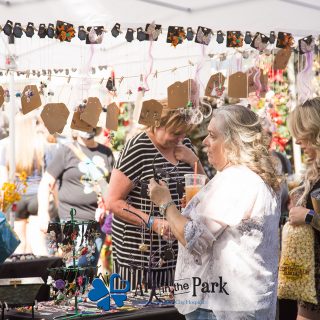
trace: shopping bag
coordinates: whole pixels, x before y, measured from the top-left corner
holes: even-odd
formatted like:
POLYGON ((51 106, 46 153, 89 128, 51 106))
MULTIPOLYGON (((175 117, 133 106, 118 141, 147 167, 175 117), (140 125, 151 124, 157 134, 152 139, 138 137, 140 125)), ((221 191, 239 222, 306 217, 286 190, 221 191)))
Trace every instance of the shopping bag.
POLYGON ((13 253, 20 243, 20 241, 17 235, 13 230, 7 221, 5 216, 1 211, 0 214, 0 264, 2 263, 13 253))

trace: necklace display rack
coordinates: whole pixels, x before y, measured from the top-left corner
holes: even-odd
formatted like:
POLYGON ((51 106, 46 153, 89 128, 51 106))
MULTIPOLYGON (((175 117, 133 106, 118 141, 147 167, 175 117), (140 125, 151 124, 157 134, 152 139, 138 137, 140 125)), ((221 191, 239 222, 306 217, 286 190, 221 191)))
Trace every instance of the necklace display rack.
MULTIPOLYGON (((150 244, 149 248, 148 266, 139 265, 139 261, 132 255, 132 261, 130 266, 133 271, 137 269, 141 271, 142 274, 146 274, 147 281, 140 281, 136 286, 135 295, 138 295, 138 290, 141 296, 144 296, 142 285, 145 287, 145 293, 147 293, 150 286, 151 290, 149 298, 145 306, 147 306, 153 303, 153 299, 156 299, 159 303, 164 302, 157 296, 157 288, 161 294, 160 286, 153 278, 153 272, 155 271, 155 267, 174 259, 175 255, 172 245, 172 240, 168 240, 169 243, 153 252, 153 232, 150 226, 150 220, 154 213, 154 203, 151 201, 150 209, 147 222, 137 214, 128 208, 123 208, 123 210, 134 215, 142 221, 143 230, 145 228, 149 229, 150 244), (160 261, 154 261, 157 254, 160 254, 160 261)), ((152 165, 154 178, 158 183, 161 179, 167 182, 174 181, 177 185, 177 192, 179 196, 179 200, 182 196, 184 191, 182 180, 176 177, 179 176, 178 165, 179 163, 169 170, 166 168, 160 168, 155 166, 155 161, 158 156, 157 154, 153 160, 152 165)), ((141 188, 141 198, 146 199, 148 196, 148 182, 143 180, 137 179, 134 184, 140 184, 141 188)), ((147 246, 144 242, 139 246, 147 246)), ((148 250, 140 250, 143 252, 148 250)))

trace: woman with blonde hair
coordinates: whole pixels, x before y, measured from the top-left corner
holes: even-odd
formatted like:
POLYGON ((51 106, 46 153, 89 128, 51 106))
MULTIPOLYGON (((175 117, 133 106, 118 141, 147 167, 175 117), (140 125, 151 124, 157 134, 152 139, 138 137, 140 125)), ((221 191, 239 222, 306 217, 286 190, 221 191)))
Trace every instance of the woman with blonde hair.
MULTIPOLYGON (((20 239, 21 243, 15 253, 33 253, 39 255, 46 255, 47 253, 44 236, 40 231, 37 214, 38 207, 37 196, 38 188, 44 168, 45 138, 42 134, 37 131, 36 118, 33 112, 27 115, 19 113, 15 116, 15 159, 16 173, 26 173, 27 177, 27 190, 20 201, 17 204, 14 227, 20 239), (31 230, 27 242, 27 225, 28 221, 31 230)), ((9 138, 1 140, 0 149, 0 186, 8 180, 9 165, 9 151, 8 153, 9 138)))
POLYGON ((155 173, 163 173, 167 178, 171 195, 177 206, 184 188, 184 174, 192 173, 196 162, 198 162, 199 173, 205 173, 192 147, 190 140, 185 137, 193 127, 179 109, 171 110, 165 106, 158 124, 151 126, 137 134, 126 143, 112 172, 106 206, 114 215, 112 228, 114 272, 119 273, 123 279, 130 280, 132 290, 142 283, 149 286, 172 285, 177 253, 177 242, 167 241, 161 237, 166 234, 167 224, 160 216, 159 208, 155 207, 153 211, 150 199, 147 193, 147 185, 155 173), (152 244, 152 275, 146 273, 149 266, 150 247, 152 244), (143 226, 142 219, 145 223, 149 222, 149 228, 152 229, 150 238, 149 230, 143 226), (168 255, 165 260, 161 258, 166 247, 168 255), (152 279, 152 283, 147 280, 149 275, 152 279))
POLYGON ((280 212, 278 200, 279 183, 268 148, 268 139, 256 114, 243 106, 229 105, 213 110, 213 116, 208 127, 208 134, 203 143, 207 148, 208 160, 218 172, 196 196, 195 195, 182 212, 171 202, 171 197, 167 185, 161 180, 159 184, 152 180, 149 186, 151 200, 160 207, 174 235, 179 240, 179 251, 175 277, 175 305, 179 312, 185 315, 187 320, 204 319, 232 320, 249 319, 270 320, 276 318, 278 251, 279 244, 278 227, 280 212))
POLYGON ((291 195, 293 208, 292 206, 289 212, 289 222, 293 225, 310 224, 314 229, 315 240, 314 244, 315 258, 315 273, 316 289, 318 304, 316 305, 302 301, 298 303, 298 315, 297 319, 301 320, 306 319, 310 319, 315 320, 320 318, 320 214, 315 212, 311 199, 311 193, 315 190, 320 188, 320 97, 318 97, 307 101, 302 105, 295 108, 289 115, 289 127, 292 134, 296 139, 296 143, 301 147, 307 157, 307 168, 303 182, 300 186, 293 190, 291 195))

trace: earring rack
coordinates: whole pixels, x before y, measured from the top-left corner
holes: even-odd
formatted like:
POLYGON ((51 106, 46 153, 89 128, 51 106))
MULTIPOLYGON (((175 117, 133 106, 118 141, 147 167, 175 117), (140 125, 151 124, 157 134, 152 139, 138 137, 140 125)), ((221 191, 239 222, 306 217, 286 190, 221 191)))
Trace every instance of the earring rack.
MULTIPOLYGON (((83 267, 78 267, 76 257, 76 253, 77 237, 73 237, 75 238, 71 238, 72 248, 72 267, 63 267, 59 268, 47 269, 51 272, 70 272, 74 273, 74 277, 75 285, 77 287, 77 276, 83 272, 89 271, 98 268, 93 266, 83 267)), ((74 312, 69 312, 65 315, 55 317, 54 320, 63 319, 85 318, 96 317, 97 315, 96 313, 90 314, 87 313, 85 314, 80 311, 78 303, 79 303, 77 294, 75 286, 75 290, 73 297, 74 301, 74 312)), ((70 216, 71 220, 69 222, 71 227, 72 233, 76 231, 78 226, 82 226, 87 225, 87 226, 93 223, 93 220, 85 221, 79 221, 75 219, 76 214, 76 210, 72 207, 70 210, 70 216)), ((67 224, 59 222, 54 224, 61 226, 67 224)), ((90 282, 90 279, 87 284, 87 286, 90 282)), ((84 236, 82 233, 82 237, 84 236)))

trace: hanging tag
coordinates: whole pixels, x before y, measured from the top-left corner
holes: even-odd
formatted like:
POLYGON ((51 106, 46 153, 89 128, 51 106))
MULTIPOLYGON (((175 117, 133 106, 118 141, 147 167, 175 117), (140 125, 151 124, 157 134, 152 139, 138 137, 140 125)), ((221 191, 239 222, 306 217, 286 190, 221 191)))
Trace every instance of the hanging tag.
POLYGON ((109 105, 108 104, 107 109, 106 124, 106 128, 116 131, 118 128, 118 120, 120 112, 120 111, 116 103, 113 103, 109 105))
POLYGON ((93 127, 91 126, 86 122, 81 120, 80 117, 81 114, 80 111, 75 111, 73 115, 73 118, 71 122, 71 129, 83 131, 87 132, 91 132, 93 131, 93 127))
POLYGON ((248 81, 247 74, 242 72, 237 72, 229 76, 228 83, 228 96, 234 98, 247 98, 248 96, 248 81))
POLYGON ((186 34, 183 27, 173 26, 169 26, 167 36, 167 43, 171 43, 175 48, 178 44, 180 44, 185 40, 186 36, 186 34))
POLYGON ((161 115, 163 107, 161 103, 156 100, 152 99, 143 102, 141 111, 138 123, 143 125, 150 126, 155 125, 158 123, 160 124, 161 115))
POLYGON ((99 98, 95 97, 89 97, 86 105, 83 112, 81 112, 80 117, 81 120, 87 122, 91 127, 95 128, 99 119, 100 114, 102 110, 102 106, 100 101, 99 98))
POLYGON ((24 114, 26 114, 36 109, 41 106, 41 99, 36 85, 29 85, 24 88, 21 98, 22 112, 24 114))
POLYGON ((291 54, 291 48, 286 48, 288 49, 280 49, 276 55, 274 61, 274 69, 277 70, 282 70, 286 68, 290 58, 291 54))
POLYGON ((183 82, 178 81, 169 86, 167 90, 168 100, 168 109, 184 108, 187 106, 189 101, 192 100, 192 96, 196 93, 197 87, 196 82, 192 79, 190 79, 183 82))
POLYGON ((61 21, 57 21, 56 26, 56 38, 60 40, 61 42, 65 41, 70 42, 71 40, 75 35, 75 31, 73 25, 69 23, 61 21))
POLYGON ((300 54, 304 54, 308 52, 312 52, 314 51, 315 43, 314 37, 311 35, 307 37, 305 37, 303 38, 298 40, 298 46, 299 52, 300 54))
POLYGON ((207 45, 210 43, 212 34, 212 30, 208 28, 199 26, 197 30, 196 36, 195 38, 195 42, 198 43, 202 44, 207 45))
POLYGON ((277 38, 277 40, 276 47, 281 48, 290 48, 292 47, 294 43, 294 39, 291 33, 281 32, 279 32, 277 38))
POLYGON ((101 44, 103 39, 104 33, 104 27, 102 26, 95 26, 93 27, 87 27, 86 40, 86 44, 101 44))
POLYGON ((243 36, 241 32, 239 31, 227 31, 227 47, 242 47, 243 45, 243 36))
POLYGON ((216 96, 220 96, 221 95, 219 91, 221 91, 224 87, 225 78, 223 74, 220 72, 211 76, 207 84, 205 91, 205 96, 210 97, 216 96))
POLYGON ((270 38, 261 33, 257 32, 253 40, 252 39, 251 47, 252 47, 261 52, 262 51, 268 46, 269 39, 270 38))
POLYGON ((67 122, 68 117, 70 112, 69 111, 65 104, 61 103, 50 103, 45 105, 40 115, 44 123, 50 134, 58 133, 62 133, 63 130, 67 122))
POLYGON ((0 107, 3 105, 4 101, 4 90, 2 86, 0 86, 0 107))

